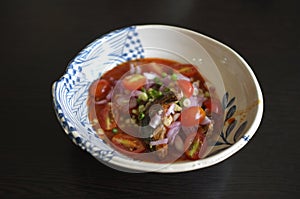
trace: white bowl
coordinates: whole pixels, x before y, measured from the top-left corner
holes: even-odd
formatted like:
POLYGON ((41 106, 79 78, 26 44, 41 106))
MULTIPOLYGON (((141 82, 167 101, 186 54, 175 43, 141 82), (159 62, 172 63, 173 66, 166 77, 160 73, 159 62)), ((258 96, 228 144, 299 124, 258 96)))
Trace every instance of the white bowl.
POLYGON ((261 121, 263 113, 263 96, 257 80, 251 69, 242 57, 225 45, 213 39, 193 31, 177 27, 161 25, 143 25, 128 27, 110 32, 93 42, 85 48, 70 62, 64 75, 54 83, 52 91, 55 110, 59 121, 67 134, 76 144, 106 165, 120 170, 134 172, 183 172, 207 167, 223 161, 241 149, 254 135, 261 121), (207 80, 214 83, 217 93, 220 97, 225 111, 224 126, 219 138, 206 158, 195 161, 177 162, 170 164, 153 163, 135 160, 121 154, 101 140, 93 129, 87 117, 87 105, 88 89, 92 82, 98 78, 106 71, 125 61, 145 57, 157 57, 170 59, 181 62, 188 62, 196 65, 207 80))

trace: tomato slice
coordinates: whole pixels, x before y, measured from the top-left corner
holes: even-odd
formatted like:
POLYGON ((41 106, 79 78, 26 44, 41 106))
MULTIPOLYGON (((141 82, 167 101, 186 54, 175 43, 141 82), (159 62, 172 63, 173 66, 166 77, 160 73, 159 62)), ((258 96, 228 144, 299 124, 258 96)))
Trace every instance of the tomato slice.
POLYGON ((177 81, 179 87, 182 91, 185 96, 186 97, 188 98, 192 96, 194 89, 192 85, 189 81, 181 79, 177 81))
POLYGON ((89 95, 94 97, 96 101, 99 101, 105 98, 109 93, 111 89, 111 85, 110 84, 107 80, 101 79, 100 80, 94 81, 90 87, 89 91, 89 95))
POLYGON ((205 111, 200 107, 198 106, 193 106, 183 110, 181 113, 181 124, 184 126, 192 126, 199 125, 204 119, 206 115, 205 111))
POLYGON ((134 137, 127 134, 122 133, 116 134, 118 135, 113 136, 112 141, 115 146, 124 151, 124 150, 127 152, 137 153, 141 153, 141 152, 145 151, 145 147, 142 142, 142 141, 137 138, 134 137))
POLYGON ((221 104, 218 100, 211 98, 209 98, 203 102, 203 104, 209 113, 210 112, 217 113, 221 113, 222 111, 221 104))
POLYGON ((133 74, 128 76, 127 76, 122 80, 123 86, 127 89, 132 91, 133 90, 139 89, 140 88, 144 85, 146 84, 146 77, 140 74, 133 74))
POLYGON ((197 69, 195 68, 196 67, 190 64, 183 64, 179 66, 181 67, 178 71, 185 76, 190 77, 191 77, 198 73, 197 69))
POLYGON ((196 160, 200 159, 199 153, 203 143, 204 137, 203 133, 199 133, 199 132, 197 133, 192 133, 186 138, 184 146, 185 148, 185 154, 187 158, 192 160, 196 160))
POLYGON ((102 129, 107 130, 112 130, 112 129, 117 127, 116 123, 113 117, 111 109, 111 105, 112 104, 108 103, 101 109, 99 109, 98 113, 97 111, 97 115, 99 123, 102 129))

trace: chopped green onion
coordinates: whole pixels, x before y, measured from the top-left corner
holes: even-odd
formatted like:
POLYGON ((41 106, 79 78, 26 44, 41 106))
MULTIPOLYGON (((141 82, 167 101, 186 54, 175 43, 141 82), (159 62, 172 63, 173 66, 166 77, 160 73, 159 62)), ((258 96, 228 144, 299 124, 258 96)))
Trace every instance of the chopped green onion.
POLYGON ((191 102, 190 99, 187 98, 183 100, 183 106, 187 107, 191 106, 191 102))
POLYGON ((151 87, 148 91, 148 92, 151 97, 155 97, 157 91, 152 88, 151 87))
POLYGON ((138 110, 139 113, 143 112, 145 110, 145 106, 143 105, 139 105, 138 110))
POLYGON ((138 117, 139 120, 142 120, 145 116, 145 114, 144 113, 140 113, 138 117))
POLYGON ((136 119, 135 118, 131 118, 131 123, 136 123, 136 119))
POLYGON ((150 88, 150 90, 149 88, 147 92, 150 99, 148 100, 151 101, 151 99, 154 99, 159 97, 163 95, 164 94, 160 91, 156 90, 152 88, 150 88))
POLYGON ((161 74, 164 79, 167 75, 168 74, 164 72, 161 74))
POLYGON ((174 72, 171 76, 171 80, 176 81, 177 80, 177 76, 174 72))
POLYGON ((209 97, 210 95, 210 94, 207 90, 204 94, 204 97, 209 97))
POLYGON ((155 76, 154 81, 156 84, 160 84, 161 85, 162 84, 161 80, 157 77, 156 78, 155 76))
POLYGON ((118 131, 118 129, 117 128, 113 128, 112 131, 113 133, 117 133, 118 131))
POLYGON ((181 99, 180 98, 179 105, 181 107, 185 106, 184 105, 183 103, 185 99, 188 99, 184 97, 181 99))
POLYGON ((154 90, 153 88, 149 88, 147 92, 150 93, 154 90))
POLYGON ((170 90, 170 88, 166 88, 168 87, 164 88, 164 92, 169 92, 170 90))
POLYGON ((139 113, 138 112, 136 109, 132 109, 132 113, 135 114, 139 113))
POLYGON ((144 101, 147 101, 148 100, 148 96, 147 93, 143 92, 140 94, 139 93, 138 99, 140 99, 144 101))

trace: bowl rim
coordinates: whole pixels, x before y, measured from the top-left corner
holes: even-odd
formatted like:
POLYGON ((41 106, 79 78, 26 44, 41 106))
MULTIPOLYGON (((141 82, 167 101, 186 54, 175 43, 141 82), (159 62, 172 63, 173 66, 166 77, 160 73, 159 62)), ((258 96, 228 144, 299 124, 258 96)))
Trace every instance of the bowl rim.
MULTIPOLYGON (((79 140, 83 144, 78 144, 78 137, 74 137, 70 132, 70 129, 62 124, 62 119, 59 115, 56 98, 55 91, 57 84, 59 80, 54 82, 52 86, 52 94, 56 115, 66 134, 68 134, 75 144, 79 146, 88 152, 98 160, 115 168, 119 168, 119 170, 129 170, 135 172, 152 172, 169 173, 190 171, 194 170, 208 167, 217 164, 228 158, 237 152, 245 146, 253 136, 256 132, 262 120, 264 107, 264 101, 262 91, 258 81, 253 71, 246 61, 235 51, 231 48, 223 43, 216 40, 201 33, 188 29, 181 27, 168 25, 152 24, 147 24, 143 25, 133 25, 127 27, 136 27, 137 29, 144 28, 156 28, 169 29, 181 32, 189 33, 202 38, 225 48, 227 50, 234 54, 238 60, 240 60, 242 64, 247 70, 250 75, 255 86, 258 98, 257 111, 254 119, 251 125, 242 138, 229 147, 213 155, 206 158, 194 161, 184 162, 177 162, 170 164, 165 164, 148 162, 138 161, 133 161, 129 159, 124 159, 119 157, 115 157, 108 161, 104 161, 99 158, 86 148, 90 147, 99 148, 92 145, 86 140, 79 140)), ((81 50, 68 65, 67 68, 68 69, 70 65, 79 55, 81 51, 83 51, 96 41, 103 39, 107 35, 112 33, 115 31, 111 31, 92 42, 81 50)))

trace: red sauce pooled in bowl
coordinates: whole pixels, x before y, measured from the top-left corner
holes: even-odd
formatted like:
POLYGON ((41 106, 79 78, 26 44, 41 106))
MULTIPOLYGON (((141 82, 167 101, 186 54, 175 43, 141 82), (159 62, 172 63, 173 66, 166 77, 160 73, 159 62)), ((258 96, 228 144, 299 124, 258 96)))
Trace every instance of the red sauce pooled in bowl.
POLYGON ((217 111, 222 109, 219 101, 214 94, 209 92, 204 79, 199 72, 196 67, 190 64, 182 64, 175 61, 157 58, 146 58, 123 63, 106 72, 98 79, 91 84, 87 103, 88 107, 88 117, 94 129, 97 133, 99 137, 121 153, 134 158, 146 161, 163 163, 168 162, 188 160, 196 160, 201 159, 201 151, 205 146, 203 143, 207 132, 211 130, 216 122, 214 118, 222 115, 217 111))

